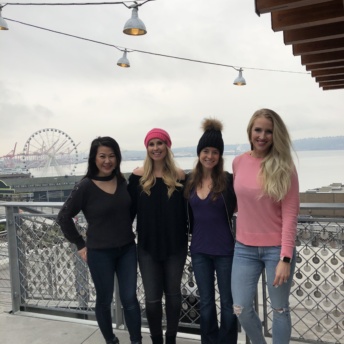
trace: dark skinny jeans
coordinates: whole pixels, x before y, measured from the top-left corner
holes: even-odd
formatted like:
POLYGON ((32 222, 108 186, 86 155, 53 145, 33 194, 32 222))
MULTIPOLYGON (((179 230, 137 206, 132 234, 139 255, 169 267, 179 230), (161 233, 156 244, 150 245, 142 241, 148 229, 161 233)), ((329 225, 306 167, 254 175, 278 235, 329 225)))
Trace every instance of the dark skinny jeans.
POLYGON ((89 268, 95 286, 96 294, 96 306, 95 311, 98 324, 101 332, 106 341, 112 340, 114 336, 112 327, 111 306, 114 290, 115 272, 118 280, 120 298, 123 306, 125 320, 130 336, 132 342, 141 341, 141 313, 136 294, 137 280, 137 260, 136 245, 134 242, 119 248, 101 249, 88 249, 87 258, 89 268))
POLYGON ((163 292, 165 295, 165 303, 167 325, 166 332, 166 336, 176 336, 179 322, 181 307, 181 280, 187 253, 187 246, 182 251, 174 255, 169 256, 165 261, 155 261, 150 254, 141 248, 138 249, 138 259, 145 292, 146 302, 146 313, 151 336, 162 336, 162 302, 163 292))
POLYGON ((231 290, 231 277, 233 256, 220 256, 197 253, 192 253, 192 264, 200 296, 201 334, 201 344, 236 344, 238 335, 237 330, 237 318, 233 311, 233 302, 231 290), (220 296, 221 314, 220 324, 219 325, 217 314, 215 288, 215 275, 220 296))

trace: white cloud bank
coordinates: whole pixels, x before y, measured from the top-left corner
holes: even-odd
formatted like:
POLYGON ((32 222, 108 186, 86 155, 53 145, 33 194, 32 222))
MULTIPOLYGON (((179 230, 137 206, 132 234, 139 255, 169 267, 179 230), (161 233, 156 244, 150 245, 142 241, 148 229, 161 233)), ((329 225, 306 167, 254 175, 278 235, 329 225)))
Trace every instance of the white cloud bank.
POLYGON ((120 68, 116 64, 122 53, 114 48, 45 31, 8 21, 10 30, 0 32, 0 96, 1 136, 0 155, 7 154, 18 142, 17 151, 21 151, 30 135, 43 128, 55 128, 66 132, 79 146, 79 150, 87 150, 92 139, 100 135, 112 135, 123 149, 143 149, 143 139, 147 131, 154 127, 162 127, 170 133, 174 147, 195 146, 201 134, 200 123, 205 116, 214 116, 223 121, 225 144, 246 143, 246 125, 253 112, 262 107, 272 108, 282 116, 289 128, 292 139, 344 135, 343 91, 322 91, 301 64, 300 58, 293 56, 291 46, 284 46, 282 34, 272 32, 269 14, 259 17, 254 13, 254 0, 156 0, 139 7, 139 15, 149 31, 145 36, 131 37, 122 33, 124 23, 132 12, 122 5, 82 6, 5 6, 2 13, 4 17, 118 46, 193 59, 243 67, 247 85, 243 87, 234 86, 233 81, 238 74, 234 69, 173 59, 133 52, 128 54, 132 68, 120 68), (293 71, 302 73, 288 73, 257 70, 264 69, 293 71))

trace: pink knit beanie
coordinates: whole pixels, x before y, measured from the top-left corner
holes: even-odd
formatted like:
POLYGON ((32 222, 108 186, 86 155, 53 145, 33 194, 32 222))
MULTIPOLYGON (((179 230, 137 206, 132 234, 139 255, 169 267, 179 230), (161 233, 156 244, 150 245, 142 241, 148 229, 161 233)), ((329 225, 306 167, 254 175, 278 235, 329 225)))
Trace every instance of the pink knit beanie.
POLYGON ((172 144, 169 134, 164 130, 159 128, 154 128, 148 132, 144 140, 145 147, 147 148, 150 140, 155 139, 159 139, 166 143, 166 144, 170 149, 172 144))

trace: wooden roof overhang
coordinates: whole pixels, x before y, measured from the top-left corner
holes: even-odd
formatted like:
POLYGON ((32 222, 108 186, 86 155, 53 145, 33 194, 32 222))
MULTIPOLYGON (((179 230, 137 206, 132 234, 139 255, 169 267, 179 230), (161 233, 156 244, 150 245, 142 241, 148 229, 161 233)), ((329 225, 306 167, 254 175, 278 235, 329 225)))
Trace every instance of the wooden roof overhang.
POLYGON ((344 89, 344 0, 255 0, 256 13, 259 15, 266 13, 271 13, 271 21, 273 32, 283 31, 284 41, 285 45, 292 45, 293 53, 296 56, 301 56, 301 64, 305 66, 306 70, 311 72, 311 75, 323 90, 327 90, 344 89))

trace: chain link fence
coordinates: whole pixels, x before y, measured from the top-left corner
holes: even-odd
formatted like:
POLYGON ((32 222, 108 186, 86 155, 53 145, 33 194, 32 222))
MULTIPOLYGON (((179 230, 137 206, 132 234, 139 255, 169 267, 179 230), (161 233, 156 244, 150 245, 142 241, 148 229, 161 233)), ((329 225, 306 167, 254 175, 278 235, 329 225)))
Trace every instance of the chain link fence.
MULTIPOLYGON (((7 233, 0 237, 0 292, 7 291, 6 302, 12 302, 13 311, 21 310, 94 319, 95 297, 94 287, 86 264, 78 257, 74 246, 67 243, 55 221, 57 209, 61 204, 56 203, 56 208, 40 207, 33 203, 26 205, 25 211, 20 211, 20 203, 13 206, 6 205, 7 233), (6 257, 7 245, 9 253, 6 257)), ((297 264, 290 297, 292 322, 292 340, 307 343, 344 343, 344 218, 300 218, 298 225, 298 234, 296 239, 297 255, 297 264)), ((192 269, 191 259, 188 255, 181 283, 182 303, 179 332, 199 333, 200 319, 199 295, 192 269)), ((271 336, 271 328, 272 312, 264 274, 258 291, 256 308, 262 315, 265 337, 271 336)), ((138 271, 138 280, 137 293, 142 313, 143 325, 147 325, 145 310, 145 296, 141 278, 138 271)), ((118 295, 115 294, 113 309, 114 321, 118 327, 124 324, 118 295)), ((82 216, 75 219, 81 233, 85 234, 86 224, 82 216)), ((220 314, 220 299, 217 291, 218 316, 220 314)))
MULTIPOLYGON (((292 335, 293 339, 301 339, 305 342, 338 343, 344 343, 344 218, 313 218, 299 218, 296 242, 297 254, 296 259, 297 263, 290 296, 291 313, 293 328, 292 335)), ((266 336, 270 336, 272 315, 265 279, 263 277, 264 293, 264 319, 266 336)))

